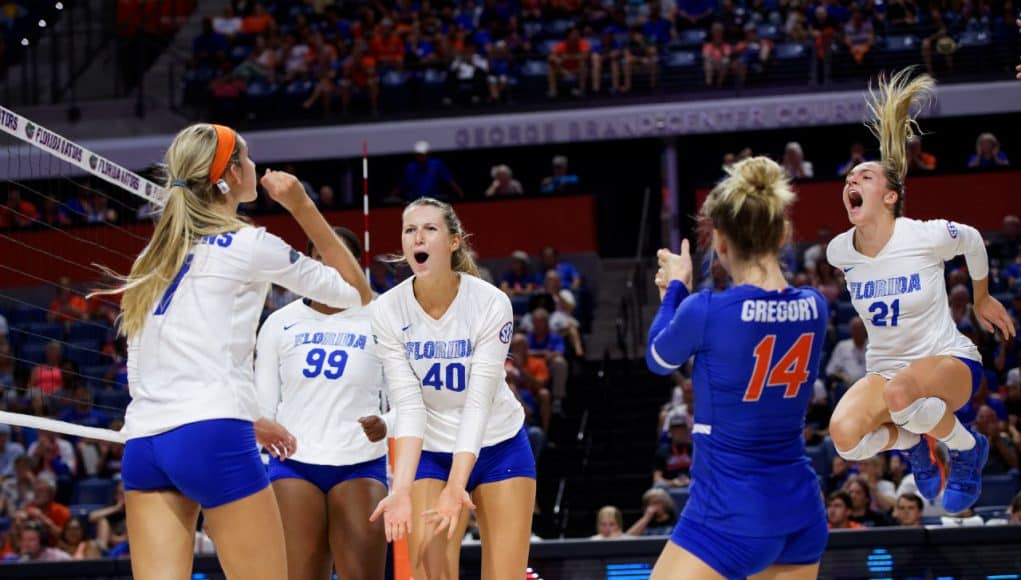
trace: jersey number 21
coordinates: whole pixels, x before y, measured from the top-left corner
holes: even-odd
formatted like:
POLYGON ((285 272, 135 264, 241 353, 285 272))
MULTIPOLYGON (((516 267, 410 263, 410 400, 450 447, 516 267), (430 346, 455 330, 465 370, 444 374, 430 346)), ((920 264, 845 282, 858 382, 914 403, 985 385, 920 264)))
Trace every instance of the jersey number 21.
POLYGON ((758 343, 753 352, 755 359, 755 366, 743 398, 743 402, 754 402, 759 400, 766 386, 786 386, 784 398, 793 398, 797 396, 801 385, 811 376, 808 367, 811 356, 814 333, 805 333, 800 336, 775 365, 772 364, 776 335, 767 335, 758 343))

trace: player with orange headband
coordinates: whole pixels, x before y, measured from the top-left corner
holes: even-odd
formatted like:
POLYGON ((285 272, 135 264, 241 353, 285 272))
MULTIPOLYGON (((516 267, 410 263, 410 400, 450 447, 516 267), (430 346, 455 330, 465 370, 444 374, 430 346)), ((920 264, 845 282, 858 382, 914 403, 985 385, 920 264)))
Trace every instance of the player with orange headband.
POLYGON ((238 204, 256 200, 257 176, 245 141, 229 127, 197 123, 179 132, 166 154, 168 199, 151 239, 118 288, 100 293, 123 293, 119 332, 127 337, 130 400, 125 421, 126 442, 122 468, 134 578, 191 578, 196 520, 201 509, 227 578, 279 580, 288 576, 281 519, 256 443, 284 459, 296 450, 296 439, 276 422, 261 417, 254 385, 253 355, 257 324, 271 282, 330 307, 348 308, 369 303, 371 290, 355 258, 332 230, 293 174, 267 171, 260 181, 271 197, 290 212, 321 254, 322 263, 309 259, 263 228, 254 227, 237 215, 238 204))

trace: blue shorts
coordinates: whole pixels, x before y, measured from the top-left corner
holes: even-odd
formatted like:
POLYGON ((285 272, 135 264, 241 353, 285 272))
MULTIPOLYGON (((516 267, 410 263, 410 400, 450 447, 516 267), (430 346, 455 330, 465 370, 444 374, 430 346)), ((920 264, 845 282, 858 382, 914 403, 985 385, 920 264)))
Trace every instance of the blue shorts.
POLYGON ((979 391, 984 374, 984 369, 981 362, 961 357, 954 357, 967 365, 971 373, 972 383, 972 396, 979 391))
POLYGON ((339 466, 303 463, 290 459, 282 461, 274 457, 270 458, 268 470, 270 482, 282 479, 299 479, 307 481, 319 488, 324 494, 328 494, 333 487, 348 480, 363 478, 374 479, 387 486, 386 455, 379 458, 365 462, 351 465, 339 466))
POLYGON ((713 527, 698 523, 682 515, 671 536, 672 542, 695 556, 728 579, 741 579, 760 572, 773 565, 810 565, 820 561, 826 547, 828 536, 827 520, 824 516, 808 527, 793 533, 772 537, 747 537, 719 530, 713 527))
MULTIPOLYGON (((479 485, 496 482, 516 477, 536 478, 536 466, 526 431, 523 426, 514 437, 494 445, 482 448, 467 483, 466 490, 470 493, 479 485)), ((415 479, 438 479, 446 481, 450 473, 453 457, 453 453, 422 451, 415 479)))
POLYGON ((205 509, 213 508, 247 497, 269 486, 269 481, 258 450, 252 422, 235 419, 213 419, 188 424, 160 434, 130 440, 126 443, 122 463, 122 477, 125 491, 176 490, 198 503, 205 509))

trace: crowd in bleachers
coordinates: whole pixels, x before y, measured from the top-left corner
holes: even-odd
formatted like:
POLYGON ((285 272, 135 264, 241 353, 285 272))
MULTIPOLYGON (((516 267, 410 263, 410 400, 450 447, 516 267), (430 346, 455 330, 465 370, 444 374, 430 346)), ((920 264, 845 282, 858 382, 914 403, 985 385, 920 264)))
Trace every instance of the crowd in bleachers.
MULTIPOLYGON (((185 80, 186 102, 223 117, 275 118, 304 110, 317 114, 348 113, 355 105, 373 114, 484 103, 556 99, 564 90, 575 98, 593 94, 621 95, 662 86, 667 79, 684 91, 699 86, 743 86, 746 82, 827 81, 832 77, 861 78, 882 64, 924 64, 930 73, 944 75, 961 66, 974 70, 994 63, 992 44, 1011 46, 1016 42, 1009 0, 976 0, 935 2, 855 0, 655 0, 648 2, 617 0, 463 0, 440 3, 382 0, 355 2, 316 2, 295 0, 233 1, 220 17, 208 19, 193 43, 192 63, 185 80)), ((1007 70, 1006 49, 999 67, 1007 70)))

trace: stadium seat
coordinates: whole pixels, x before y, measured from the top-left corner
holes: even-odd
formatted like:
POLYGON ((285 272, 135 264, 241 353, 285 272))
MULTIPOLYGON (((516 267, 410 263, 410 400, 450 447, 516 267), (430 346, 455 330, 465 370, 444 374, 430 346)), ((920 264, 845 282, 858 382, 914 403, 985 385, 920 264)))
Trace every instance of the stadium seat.
POLYGON ((998 506, 983 506, 974 508, 974 512, 988 522, 991 519, 1005 519, 1009 518, 1007 511, 1009 506, 1005 505, 998 506))
POLYGON ((886 37, 885 42, 885 52, 896 52, 915 51, 920 50, 920 44, 917 38, 912 35, 896 35, 886 37))
POLYGON ((130 401, 130 395, 127 391, 114 388, 96 390, 93 399, 94 404, 103 408, 104 412, 112 413, 117 410, 122 414, 127 405, 130 401))
POLYGON ((102 342, 94 340, 79 340, 70 342, 65 347, 65 358, 76 362, 80 367, 85 366, 98 365, 102 356, 101 354, 102 342))
POLYGON ((47 321, 47 309, 40 307, 33 307, 23 306, 13 310, 8 321, 11 326, 23 326, 31 323, 47 321))
POLYGON ((72 341, 79 340, 86 340, 105 341, 108 339, 112 329, 107 325, 97 322, 74 322, 71 326, 68 332, 68 340, 72 341))
POLYGON ((781 43, 776 46, 775 53, 775 57, 779 60, 796 60, 805 57, 808 53, 806 46, 799 43, 781 43))
POLYGON ((10 527, 11 523, 11 519, 6 517, 0 517, 0 533, 6 532, 10 527))
POLYGON ((684 68, 693 66, 697 64, 697 52, 680 50, 667 53, 663 65, 669 68, 684 68))
POLYGON ((822 445, 806 446, 806 453, 811 461, 813 469, 819 476, 824 477, 828 476, 831 470, 831 463, 827 456, 826 452, 822 445))
POLYGON ((835 310, 836 314, 836 324, 844 324, 849 323, 849 321, 857 315, 852 303, 847 301, 837 302, 837 306, 835 310))
POLYGON ((967 30, 961 34, 957 40, 958 48, 973 47, 982 47, 991 45, 992 41, 990 33, 985 30, 967 30))
POLYGON ((33 322, 24 326, 25 331, 31 335, 35 335, 33 338, 41 340, 44 339, 59 340, 63 339, 64 327, 61 323, 41 322, 33 322))
POLYGON ((705 41, 707 36, 705 30, 699 29, 691 29, 682 31, 678 35, 677 44, 683 48, 701 47, 705 41))
POLYGON ((1019 481, 1018 472, 1002 475, 983 475, 982 490, 981 495, 975 507, 998 506, 1009 505, 1019 490, 1019 481))
POLYGON ((47 343, 42 341, 32 340, 24 343, 19 348, 20 354, 20 358, 31 363, 39 364, 45 362, 47 343))
POLYGON ((773 24, 760 24, 757 28, 758 35, 763 39, 776 40, 782 37, 778 27, 773 24))
POLYGON ((75 486, 72 502, 74 504, 98 504, 102 506, 106 506, 113 503, 116 484, 113 480, 109 479, 90 478, 79 481, 75 486))
POLYGON ((86 522, 89 514, 94 511, 107 507, 110 503, 104 504, 72 504, 68 506, 70 512, 72 517, 80 519, 86 522))
POLYGON ((669 493, 675 502, 678 516, 683 512, 683 509, 686 504, 689 497, 689 489, 686 487, 682 488, 673 488, 669 490, 669 493))

